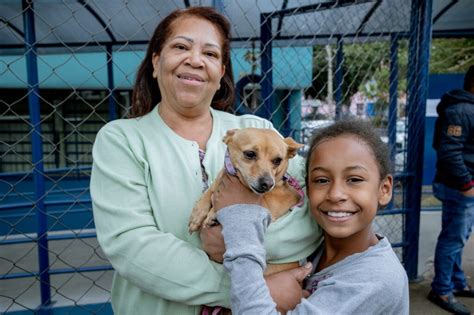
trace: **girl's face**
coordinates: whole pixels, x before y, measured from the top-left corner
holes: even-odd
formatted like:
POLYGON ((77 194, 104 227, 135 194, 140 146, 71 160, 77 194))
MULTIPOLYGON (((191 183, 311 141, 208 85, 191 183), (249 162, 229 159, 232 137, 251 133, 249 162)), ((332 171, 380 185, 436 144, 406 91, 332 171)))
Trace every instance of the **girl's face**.
POLYGON ((311 153, 308 171, 308 196, 312 214, 325 232, 326 237, 340 239, 372 234, 371 223, 377 212, 379 205, 387 205, 392 195, 392 177, 388 176, 381 181, 378 165, 370 148, 367 144, 355 136, 344 135, 323 141, 311 153))
POLYGON ((179 18, 173 22, 171 34, 164 43, 162 50, 159 54, 154 54, 152 60, 154 68, 153 76, 157 78, 162 98, 162 103, 181 113, 185 113, 191 110, 207 111, 216 92, 220 87, 220 81, 225 72, 222 57, 222 51, 223 39, 218 29, 210 22, 204 19, 192 16, 179 18))

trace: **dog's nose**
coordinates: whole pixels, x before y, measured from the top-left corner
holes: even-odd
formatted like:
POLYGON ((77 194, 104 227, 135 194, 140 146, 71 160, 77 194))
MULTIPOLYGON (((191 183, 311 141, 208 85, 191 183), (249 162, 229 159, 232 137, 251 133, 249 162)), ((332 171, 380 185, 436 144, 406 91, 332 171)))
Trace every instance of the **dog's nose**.
POLYGON ((268 191, 273 187, 274 183, 273 179, 270 177, 264 176, 266 177, 261 177, 259 180, 259 190, 263 192, 267 192, 268 191))

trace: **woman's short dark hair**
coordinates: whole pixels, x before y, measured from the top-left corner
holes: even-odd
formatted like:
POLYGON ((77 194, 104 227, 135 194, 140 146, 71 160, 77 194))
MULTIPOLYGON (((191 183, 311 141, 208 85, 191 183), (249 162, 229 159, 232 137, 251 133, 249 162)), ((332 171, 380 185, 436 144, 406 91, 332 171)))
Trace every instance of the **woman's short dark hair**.
POLYGON ((228 111, 232 106, 234 102, 234 83, 231 63, 230 52, 231 27, 229 21, 221 14, 211 7, 192 7, 188 8, 175 10, 161 21, 156 28, 152 37, 149 43, 145 57, 140 66, 137 75, 132 95, 132 105, 130 117, 140 117, 150 112, 156 104, 161 101, 161 94, 157 81, 153 76, 153 70, 152 57, 154 53, 161 53, 164 43, 171 34, 173 22, 182 17, 195 17, 204 19, 212 23, 222 35, 223 42, 222 51, 222 62, 225 67, 225 72, 221 82, 221 86, 214 96, 211 103, 212 107, 219 110, 228 111))
POLYGON ((379 134, 375 131, 375 127, 370 122, 359 119, 346 119, 338 121, 331 125, 325 128, 317 130, 314 134, 311 141, 306 162, 306 172, 308 172, 308 168, 310 163, 311 155, 315 148, 321 143, 326 140, 345 135, 356 137, 366 144, 370 149, 377 163, 380 175, 380 179, 384 179, 385 177, 393 172, 392 162, 390 158, 390 151, 388 145, 382 141, 379 134))

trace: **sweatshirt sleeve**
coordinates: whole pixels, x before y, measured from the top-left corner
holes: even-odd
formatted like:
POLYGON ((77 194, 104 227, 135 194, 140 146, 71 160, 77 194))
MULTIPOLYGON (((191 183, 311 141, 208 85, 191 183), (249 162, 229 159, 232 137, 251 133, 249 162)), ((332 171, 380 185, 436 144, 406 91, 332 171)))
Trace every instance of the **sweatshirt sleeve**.
POLYGON ((222 232, 224 237, 226 247, 226 251, 224 255, 224 268, 229 272, 231 280, 231 306, 233 314, 279 314, 276 310, 276 305, 272 299, 263 276, 266 265, 265 261, 264 234, 267 227, 271 221, 271 217, 268 211, 264 208, 254 205, 233 205, 220 210, 217 214, 217 218, 223 228, 222 232))
POLYGON ((145 292, 165 299, 190 305, 217 305, 228 306, 230 283, 222 265, 211 262, 204 251, 170 233, 165 233, 159 230, 152 211, 148 195, 148 179, 145 171, 147 160, 132 150, 125 131, 112 125, 104 127, 97 136, 93 150, 93 164, 90 187, 93 205, 93 211, 98 240, 105 254, 118 274, 145 292))

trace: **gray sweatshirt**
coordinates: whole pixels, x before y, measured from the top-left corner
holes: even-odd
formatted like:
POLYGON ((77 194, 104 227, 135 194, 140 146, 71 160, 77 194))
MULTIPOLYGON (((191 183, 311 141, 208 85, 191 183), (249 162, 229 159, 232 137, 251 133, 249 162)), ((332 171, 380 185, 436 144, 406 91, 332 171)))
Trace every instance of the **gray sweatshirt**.
MULTIPOLYGON (((364 252, 352 255, 339 262, 311 275, 307 282, 306 287, 312 293, 310 297, 302 300, 290 314, 409 314, 409 301, 408 280, 404 270, 386 238, 382 238, 377 244, 369 248, 364 252)), ((264 233, 271 221, 271 217, 266 209, 255 205, 233 205, 220 210, 217 215, 218 221, 222 224, 226 250, 224 257, 224 268, 229 272, 231 279, 231 307, 234 315, 245 314, 278 314, 276 306, 271 297, 263 276, 266 265, 264 243, 264 233)), ((312 265, 317 265, 324 246, 320 246, 312 265)))

